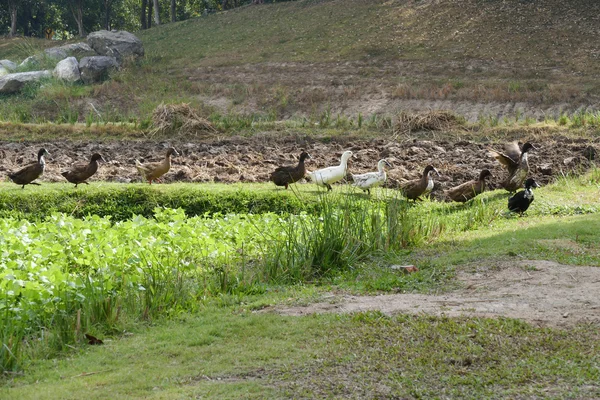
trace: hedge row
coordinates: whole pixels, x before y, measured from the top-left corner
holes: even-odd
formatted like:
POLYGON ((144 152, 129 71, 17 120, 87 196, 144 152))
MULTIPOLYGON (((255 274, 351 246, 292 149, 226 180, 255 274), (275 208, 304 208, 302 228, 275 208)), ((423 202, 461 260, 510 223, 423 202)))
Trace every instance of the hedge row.
POLYGON ((42 219, 56 211, 83 218, 88 215, 110 216, 115 220, 122 220, 130 218, 134 215, 153 216, 154 207, 182 208, 189 216, 219 213, 298 213, 302 211, 314 212, 317 207, 316 196, 305 193, 268 189, 260 187, 230 185, 221 187, 187 184, 153 186, 138 184, 110 184, 102 183, 74 189, 72 185, 60 184, 45 184, 39 187, 28 187, 22 189, 6 184, 0 184, 0 217, 10 217, 32 219, 42 219))

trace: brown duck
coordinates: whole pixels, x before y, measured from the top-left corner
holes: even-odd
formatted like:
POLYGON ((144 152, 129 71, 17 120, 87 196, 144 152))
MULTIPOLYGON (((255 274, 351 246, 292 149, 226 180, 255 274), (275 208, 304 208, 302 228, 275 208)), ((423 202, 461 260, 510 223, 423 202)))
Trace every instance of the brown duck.
POLYGON ((299 163, 295 166, 282 166, 275 169, 270 176, 270 180, 277 186, 285 186, 285 189, 288 189, 288 185, 296 182, 304 177, 306 173, 305 160, 311 158, 308 152, 303 151, 300 156, 299 163))
POLYGON ((11 180, 15 183, 21 185, 23 189, 25 185, 29 184, 36 185, 41 185, 32 181, 38 178, 43 174, 45 168, 45 164, 44 156, 49 156, 49 154, 45 148, 43 148, 38 151, 38 161, 34 163, 28 165, 15 172, 8 175, 11 180))
POLYGON ((427 165, 424 170, 421 178, 405 182, 400 185, 400 190, 407 199, 411 200, 415 200, 425 193, 432 190, 434 185, 433 179, 430 177, 430 173, 435 172, 439 177, 439 172, 431 165, 427 165))
POLYGON ((144 179, 150 184, 158 179, 169 171, 171 166, 171 155, 179 155, 177 151, 172 147, 168 149, 164 160, 160 162, 142 164, 137 160, 135 160, 136 167, 144 179))
POLYGON ((447 190, 445 192, 446 197, 453 201, 460 202, 465 202, 475 197, 479 194, 485 191, 486 178, 491 176, 490 170, 485 169, 480 172, 478 179, 472 180, 447 190))
POLYGON ((70 183, 74 183, 76 189, 79 184, 89 184, 86 180, 92 176, 97 172, 98 168, 98 161, 102 161, 105 162, 104 158, 98 153, 94 153, 91 158, 91 160, 88 164, 80 163, 72 165, 70 169, 61 173, 61 175, 67 179, 70 183))
POLYGON ((508 171, 508 176, 500 185, 509 192, 513 192, 522 187, 527 177, 529 170, 527 155, 528 151, 535 148, 531 143, 527 142, 520 149, 516 142, 515 142, 505 145, 505 152, 499 152, 491 149, 489 154, 498 160, 508 171))

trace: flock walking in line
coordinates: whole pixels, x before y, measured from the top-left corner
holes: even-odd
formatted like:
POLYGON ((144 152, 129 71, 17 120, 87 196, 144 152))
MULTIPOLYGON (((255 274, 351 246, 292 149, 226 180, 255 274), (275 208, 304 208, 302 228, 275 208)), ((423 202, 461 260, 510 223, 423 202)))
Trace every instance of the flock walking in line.
MULTIPOLYGON (((500 185, 509 192, 514 193, 520 188, 525 188, 508 199, 508 210, 522 214, 528 209, 534 198, 533 188, 540 187, 532 177, 528 179, 529 167, 527 156, 528 152, 536 148, 528 142, 521 147, 516 142, 506 145, 504 151, 490 150, 489 154, 497 160, 508 172, 507 176, 500 185)), ((353 155, 353 151, 346 151, 341 155, 340 165, 323 168, 311 172, 306 169, 306 160, 311 159, 310 154, 302 150, 297 165, 280 166, 271 173, 270 180, 276 185, 288 189, 289 185, 307 178, 319 186, 326 187, 328 191, 332 190, 332 184, 346 179, 348 175, 348 161, 353 155)), ((409 200, 415 201, 431 192, 434 187, 433 173, 440 177, 439 171, 432 165, 426 165, 420 178, 401 182, 399 186, 400 192, 409 200)), ((445 198, 452 201, 465 202, 484 192, 487 184, 486 180, 491 176, 491 172, 485 168, 480 173, 478 178, 443 191, 445 198)), ((7 175, 13 182, 24 187, 29 184, 40 185, 34 181, 42 175, 46 166, 45 157, 50 154, 44 147, 38 151, 37 161, 7 175)), ((369 194, 371 189, 385 185, 387 178, 386 168, 393 167, 385 158, 377 162, 377 171, 350 175, 354 186, 369 194)), ((100 153, 94 153, 89 163, 76 163, 60 174, 76 187, 80 184, 88 184, 87 180, 98 171, 100 161, 105 161, 100 153)), ((180 154, 171 146, 167 151, 164 159, 160 162, 144 163, 135 160, 135 165, 142 178, 150 184, 154 181, 159 182, 161 177, 171 169, 171 156, 180 154)))

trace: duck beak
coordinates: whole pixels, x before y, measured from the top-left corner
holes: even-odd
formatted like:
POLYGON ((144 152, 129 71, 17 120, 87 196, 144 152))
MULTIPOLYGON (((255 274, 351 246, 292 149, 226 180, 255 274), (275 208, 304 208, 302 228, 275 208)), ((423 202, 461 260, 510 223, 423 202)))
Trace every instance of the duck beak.
POLYGON ((389 168, 393 168, 394 167, 390 164, 392 163, 390 163, 386 160, 384 161, 385 163, 389 168))
POLYGON ((108 162, 101 156, 100 160, 105 163, 108 162))
POLYGON ((536 182, 534 182, 533 187, 538 188, 542 187, 536 182))
POLYGON ((435 168, 432 170, 435 171, 435 172, 439 178, 441 175, 437 169, 435 168))

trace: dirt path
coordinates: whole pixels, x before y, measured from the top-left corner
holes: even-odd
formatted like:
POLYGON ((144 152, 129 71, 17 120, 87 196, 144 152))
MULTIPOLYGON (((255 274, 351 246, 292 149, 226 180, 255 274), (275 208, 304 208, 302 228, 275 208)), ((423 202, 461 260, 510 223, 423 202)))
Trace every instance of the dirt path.
POLYGON ((277 307, 266 310, 286 315, 301 315, 330 312, 342 313, 378 310, 387 314, 401 313, 426 314, 441 316, 507 317, 521 319, 537 325, 559 327, 565 327, 584 322, 600 324, 600 267, 574 266, 562 265, 551 261, 529 260, 494 268, 459 271, 458 278, 463 285, 462 289, 442 295, 398 294, 371 296, 334 296, 327 302, 316 303, 308 306, 286 307, 277 307))

